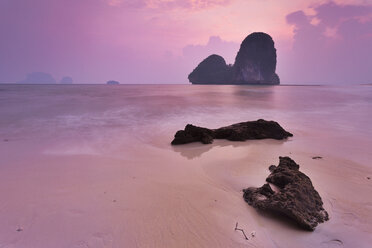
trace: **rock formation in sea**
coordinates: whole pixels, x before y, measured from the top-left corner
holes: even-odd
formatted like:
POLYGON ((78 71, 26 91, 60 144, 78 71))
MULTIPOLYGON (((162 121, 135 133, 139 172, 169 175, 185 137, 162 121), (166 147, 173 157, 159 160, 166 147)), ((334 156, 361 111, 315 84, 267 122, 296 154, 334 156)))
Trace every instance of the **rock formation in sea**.
POLYGON ((29 73, 24 80, 20 81, 19 81, 16 83, 23 84, 55 84, 56 82, 56 81, 53 77, 53 76, 47 73, 41 72, 32 72, 34 73, 29 73))
POLYGON ((189 81, 195 84, 225 84, 226 82, 230 82, 233 74, 232 66, 227 65, 223 57, 218 55, 214 54, 208 57, 201 62, 193 71, 188 77, 189 81))
POLYGON ((253 33, 246 37, 242 43, 234 64, 234 81, 237 83, 251 83, 274 84, 279 84, 279 77, 275 74, 277 59, 276 50, 274 44, 274 42, 270 35, 265 33, 259 32, 257 33, 253 33))
POLYGON ((62 78, 60 82, 62 84, 73 84, 73 79, 70 77, 66 76, 62 78))
POLYGON ((280 162, 278 166, 271 165, 268 169, 272 172, 266 179, 267 183, 259 188, 252 188, 244 189, 244 200, 250 205, 258 209, 258 210, 271 212, 283 215, 292 219, 301 227, 307 230, 314 231, 317 225, 326 221, 329 219, 328 213, 323 207, 323 203, 319 194, 315 189, 309 177, 299 171, 299 165, 289 157, 279 157, 280 162))
POLYGON ((281 140, 293 136, 293 135, 282 128, 277 122, 273 121, 268 121, 261 119, 255 121, 251 121, 234 124, 229 126, 223 127, 216 129, 210 129, 187 124, 184 130, 179 130, 175 135, 174 139, 170 144, 175 145, 185 144, 193 142, 200 142, 204 144, 209 144, 213 142, 213 139, 226 139, 232 141, 241 141, 259 139, 274 139, 281 140))
POLYGON ((271 36, 265 33, 260 32, 256 32, 247 36, 242 43, 236 57, 234 65, 227 65, 223 57, 216 55, 211 55, 200 63, 188 77, 190 82, 194 84, 279 84, 280 82, 279 76, 276 73, 277 56, 274 42, 271 36))
POLYGON ((117 85, 121 84, 117 81, 111 80, 109 81, 105 84, 112 85, 117 85))

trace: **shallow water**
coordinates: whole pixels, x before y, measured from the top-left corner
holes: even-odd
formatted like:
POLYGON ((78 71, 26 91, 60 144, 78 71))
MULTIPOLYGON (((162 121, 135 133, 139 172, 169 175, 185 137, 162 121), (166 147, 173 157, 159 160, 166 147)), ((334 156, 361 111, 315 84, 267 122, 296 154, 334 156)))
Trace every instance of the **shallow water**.
POLYGON ((230 86, 158 85, 0 85, 0 196, 0 246, 9 247, 252 247, 368 247, 372 241, 370 234, 372 230, 372 186, 368 176, 372 176, 371 154, 372 138, 372 86, 230 86), (243 201, 241 188, 262 185, 268 173, 267 166, 278 163, 278 156, 291 156, 312 180, 323 199, 325 208, 330 214, 332 220, 319 226, 314 233, 305 232, 283 221, 260 215, 243 201), (277 121, 295 136, 285 141, 267 140, 242 142, 216 141, 210 145, 193 144, 172 147, 170 143, 176 131, 183 128, 187 123, 213 128, 260 118, 277 121), (236 222, 249 233, 254 230, 257 236, 246 241, 234 229, 236 222), (312 156, 322 156, 321 160, 313 160, 312 156))
POLYGON ((0 85, 0 137, 4 139, 29 139, 36 138, 40 141, 51 139, 67 142, 71 140, 75 146, 81 146, 81 148, 71 148, 75 153, 99 152, 96 145, 103 142, 106 152, 125 142, 152 144, 161 147, 168 146, 175 131, 182 128, 188 123, 214 128, 238 122, 259 119, 275 120, 290 130, 296 129, 300 132, 310 132, 313 136, 324 135, 335 139, 333 150, 345 149, 344 144, 351 139, 356 139, 361 143, 348 159, 365 161, 371 157, 368 147, 372 139, 372 111, 372 86, 366 86, 278 86, 207 86, 185 85, 121 85, 117 86, 97 85, 0 85))

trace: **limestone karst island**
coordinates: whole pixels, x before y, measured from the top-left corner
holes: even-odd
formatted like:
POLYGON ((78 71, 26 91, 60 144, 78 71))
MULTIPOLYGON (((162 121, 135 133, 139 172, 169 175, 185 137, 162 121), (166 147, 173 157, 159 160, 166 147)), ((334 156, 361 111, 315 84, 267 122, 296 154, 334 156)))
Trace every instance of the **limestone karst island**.
POLYGON ((270 35, 260 32, 256 32, 247 36, 242 43, 235 59, 234 65, 227 65, 225 59, 221 56, 215 54, 211 55, 205 59, 192 71, 188 77, 189 81, 193 84, 252 84, 275 85, 280 84, 279 76, 275 73, 276 69, 277 57, 273 39, 270 35))

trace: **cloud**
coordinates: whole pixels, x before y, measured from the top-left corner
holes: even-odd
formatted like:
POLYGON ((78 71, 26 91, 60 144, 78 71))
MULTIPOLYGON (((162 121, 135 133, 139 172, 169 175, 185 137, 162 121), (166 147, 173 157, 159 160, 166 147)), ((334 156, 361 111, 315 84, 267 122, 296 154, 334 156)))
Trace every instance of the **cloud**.
POLYGON ((104 82, 113 77, 124 83, 174 83, 187 81, 187 75, 196 65, 210 54, 217 53, 224 57, 228 63, 233 63, 240 43, 246 35, 257 30, 269 33, 274 38, 278 51, 278 68, 281 78, 293 81, 305 78, 309 81, 348 80, 352 75, 360 81, 370 79, 370 74, 366 68, 371 65, 369 56, 370 52, 370 7, 356 4, 344 4, 330 3, 312 6, 313 12, 296 11, 285 17, 289 12, 304 9, 316 0, 308 0, 300 4, 290 0, 277 1, 271 0, 97 0, 0 0, 0 82, 14 82, 20 80, 26 73, 34 71, 44 71, 50 73, 57 78, 67 75, 71 75, 76 83, 93 83, 104 82), (294 27, 293 52, 289 51, 292 39, 292 27, 294 27))
POLYGON ((183 48, 183 56, 188 59, 195 64, 195 66, 208 56, 212 54, 216 54, 220 55, 226 59, 227 63, 233 64, 237 53, 239 48, 239 44, 235 42, 231 42, 223 40, 218 36, 211 36, 208 41, 205 45, 188 45, 183 48))
POLYGON ((234 42, 226 41, 218 36, 211 36, 205 44, 193 45, 192 44, 188 45, 183 48, 182 54, 178 55, 168 51, 164 52, 160 58, 149 57, 145 55, 139 59, 138 55, 130 60, 130 63, 126 64, 127 71, 126 69, 127 82, 164 83, 187 83, 188 81, 187 76, 202 60, 212 54, 218 54, 224 57, 228 63, 233 63, 239 48, 239 44, 234 42), (138 73, 138 68, 146 72, 151 71, 151 75, 144 73, 138 73))
POLYGON ((231 3, 234 0, 105 0, 108 5, 113 6, 120 6, 136 8, 160 9, 164 10, 165 9, 182 9, 197 10, 211 8, 218 6, 223 6, 231 3))
POLYGON ((352 19, 360 19, 367 16, 371 16, 371 11, 372 7, 367 5, 339 5, 333 2, 329 2, 318 6, 314 8, 316 12, 316 17, 320 20, 323 25, 330 26, 336 26, 340 24, 345 21, 352 19))
POLYGON ((289 14, 286 18, 287 22, 294 26, 294 35, 293 52, 288 54, 292 72, 291 81, 295 81, 299 82, 303 80, 315 82, 352 83, 372 82, 372 73, 369 71, 372 66, 372 58, 368 55, 372 54, 372 5, 342 5, 331 2, 314 7, 315 15, 307 15, 302 11, 297 11, 289 14), (311 21, 315 18, 317 22, 311 21))

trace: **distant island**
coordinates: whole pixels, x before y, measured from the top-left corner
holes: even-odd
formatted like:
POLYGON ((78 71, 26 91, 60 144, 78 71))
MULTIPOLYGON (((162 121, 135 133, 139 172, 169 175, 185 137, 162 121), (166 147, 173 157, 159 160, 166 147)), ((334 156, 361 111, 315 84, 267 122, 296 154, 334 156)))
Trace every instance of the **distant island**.
POLYGON ((60 82, 60 84, 73 84, 73 79, 71 77, 67 76, 66 76, 62 78, 60 82))
POLYGON ((117 85, 121 84, 117 81, 111 80, 106 83, 108 85, 117 85))
MULTIPOLYGON (((18 84, 56 84, 57 82, 53 76, 51 74, 43 72, 33 72, 26 75, 25 79, 15 82, 18 84)), ((64 76, 59 82, 61 84, 73 84, 73 80, 72 78, 68 76, 64 76)))
POLYGON ((27 74, 25 79, 16 83, 21 84, 55 84, 56 82, 56 81, 53 77, 53 76, 47 73, 41 72, 34 72, 27 74))
POLYGON ((225 59, 221 56, 215 54, 211 55, 202 61, 188 76, 189 81, 193 84, 249 84, 272 85, 276 85, 280 84, 279 76, 275 73, 276 69, 277 57, 273 39, 270 35, 262 32, 256 32, 247 36, 242 43, 236 57, 234 65, 227 65, 225 59))

